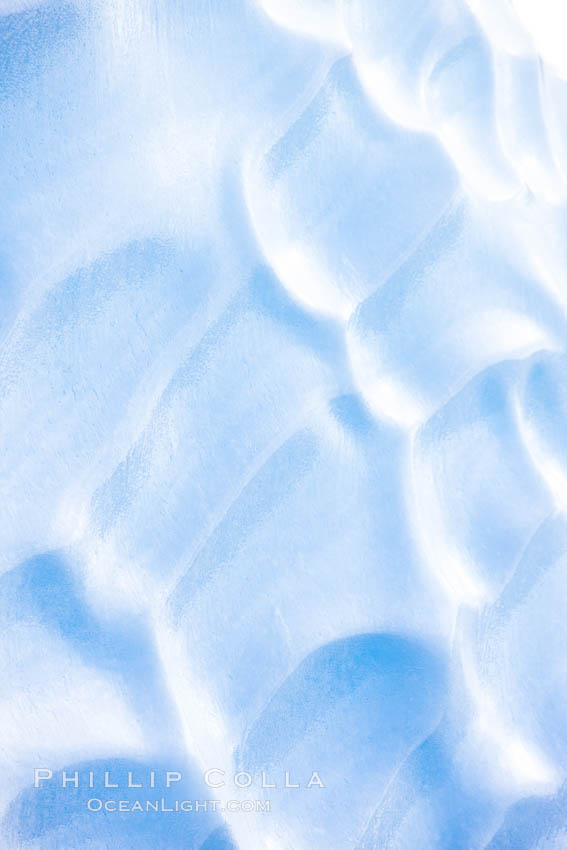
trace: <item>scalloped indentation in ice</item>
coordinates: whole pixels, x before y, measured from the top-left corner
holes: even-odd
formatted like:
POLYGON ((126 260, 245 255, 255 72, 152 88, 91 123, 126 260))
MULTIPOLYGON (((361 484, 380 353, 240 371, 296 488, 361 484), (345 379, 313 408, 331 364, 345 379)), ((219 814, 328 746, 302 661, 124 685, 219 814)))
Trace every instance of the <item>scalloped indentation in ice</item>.
POLYGON ((558 850, 567 846, 566 580, 567 562, 567 74, 564 6, 553 0, 69 0, 0 0, 0 622, 0 847, 11 850, 163 848, 201 850, 558 850), (119 800, 144 800, 142 811, 121 810, 119 800), (168 810, 184 799, 192 810, 168 810))

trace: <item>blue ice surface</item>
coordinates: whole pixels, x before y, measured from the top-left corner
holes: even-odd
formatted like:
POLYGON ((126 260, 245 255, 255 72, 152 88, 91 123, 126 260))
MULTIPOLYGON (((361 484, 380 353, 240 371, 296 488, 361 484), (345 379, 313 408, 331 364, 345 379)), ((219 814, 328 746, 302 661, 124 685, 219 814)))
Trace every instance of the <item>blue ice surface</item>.
POLYGON ((0 752, 0 847, 13 850, 532 850, 567 848, 567 596, 567 357, 567 66, 564 41, 567 13, 558 2, 490 0, 0 0, 0 752))

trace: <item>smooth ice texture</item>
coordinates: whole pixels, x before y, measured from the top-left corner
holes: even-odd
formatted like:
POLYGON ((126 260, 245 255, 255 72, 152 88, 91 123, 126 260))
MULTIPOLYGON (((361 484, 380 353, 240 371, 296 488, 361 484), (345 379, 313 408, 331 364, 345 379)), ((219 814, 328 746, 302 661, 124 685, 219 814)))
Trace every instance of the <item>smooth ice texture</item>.
POLYGON ((0 846, 8 850, 182 848, 202 850, 558 850, 567 847, 567 317, 567 6, 556 0, 0 0, 0 416, 1 456, 0 846), (218 811, 129 813, 88 811, 89 798, 220 800, 218 811), (270 801, 270 812, 229 812, 229 800, 270 801), (208 787, 202 774, 212 768, 225 770, 225 786, 208 787), (55 778, 34 789, 34 768, 50 768, 55 778), (81 775, 80 788, 61 787, 60 771, 81 775), (127 790, 128 772, 145 779, 142 791, 127 790), (233 785, 237 771, 254 776, 249 789, 233 785), (167 789, 166 770, 182 772, 182 781, 167 789), (105 770, 120 791, 103 788, 105 770), (314 770, 325 784, 306 787, 314 770))

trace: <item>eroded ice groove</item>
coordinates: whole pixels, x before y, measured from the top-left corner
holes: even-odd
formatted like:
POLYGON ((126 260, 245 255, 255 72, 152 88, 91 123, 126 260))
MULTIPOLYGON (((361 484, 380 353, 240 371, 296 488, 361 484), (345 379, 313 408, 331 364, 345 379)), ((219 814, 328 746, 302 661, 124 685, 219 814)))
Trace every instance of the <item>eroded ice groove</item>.
POLYGON ((564 8, 551 0, 173 0, 5 1, 0 3, 0 266, 1 722, 0 845, 16 850, 68 847, 227 850, 451 850, 456 847, 555 850, 565 846, 567 749, 565 660, 567 509, 566 273, 567 115, 564 8), (271 801, 271 813, 97 814, 87 811, 90 788, 33 787, 33 768, 98 773, 94 788, 100 796, 105 769, 126 783, 129 772, 183 770, 183 782, 150 797, 271 801), (224 769, 228 784, 213 790, 202 781, 210 768, 224 769), (254 774, 252 788, 238 788, 230 779, 238 770, 254 774), (304 787, 315 770, 326 787, 304 787), (258 787, 263 770, 276 789, 258 787))

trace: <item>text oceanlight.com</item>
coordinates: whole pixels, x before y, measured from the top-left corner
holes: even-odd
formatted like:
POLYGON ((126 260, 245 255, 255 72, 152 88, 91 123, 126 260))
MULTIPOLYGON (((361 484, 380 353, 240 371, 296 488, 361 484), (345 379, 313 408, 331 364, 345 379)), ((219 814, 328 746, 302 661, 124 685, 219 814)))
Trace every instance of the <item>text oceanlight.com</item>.
POLYGON ((191 812, 270 812, 270 800, 230 800, 224 802, 217 800, 179 800, 167 801, 163 798, 155 800, 123 800, 92 798, 87 801, 87 808, 92 812, 162 812, 166 813, 191 812))

